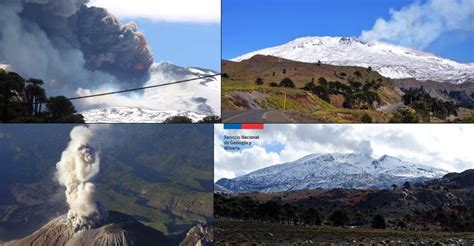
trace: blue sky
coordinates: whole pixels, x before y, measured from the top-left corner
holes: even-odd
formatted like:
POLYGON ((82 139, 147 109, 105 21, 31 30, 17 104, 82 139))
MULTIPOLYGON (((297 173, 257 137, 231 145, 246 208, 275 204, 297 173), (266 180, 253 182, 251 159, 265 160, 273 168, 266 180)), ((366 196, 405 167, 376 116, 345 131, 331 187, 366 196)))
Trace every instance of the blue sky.
MULTIPOLYGON (((200 67, 220 71, 220 24, 216 23, 188 23, 178 22, 174 23, 170 22, 159 22, 143 19, 141 20, 133 20, 138 26, 141 31, 145 33, 148 42, 154 53, 155 62, 164 61, 170 62, 177 65, 187 67, 200 67)), ((123 20, 123 22, 128 22, 131 20, 123 20)))
MULTIPOLYGON (((421 1, 403 0, 313 0, 222 0, 222 9, 223 59, 230 59, 252 51, 285 43, 298 37, 309 36, 349 36, 360 37, 362 30, 371 30, 378 18, 391 19, 390 9, 399 10, 413 3, 426 4, 428 0, 421 1)), ((474 62, 474 29, 470 27, 471 32, 461 31, 452 31, 444 33, 424 49, 425 50, 455 60, 463 62, 474 62)), ((455 2, 464 0, 451 0, 455 2)))

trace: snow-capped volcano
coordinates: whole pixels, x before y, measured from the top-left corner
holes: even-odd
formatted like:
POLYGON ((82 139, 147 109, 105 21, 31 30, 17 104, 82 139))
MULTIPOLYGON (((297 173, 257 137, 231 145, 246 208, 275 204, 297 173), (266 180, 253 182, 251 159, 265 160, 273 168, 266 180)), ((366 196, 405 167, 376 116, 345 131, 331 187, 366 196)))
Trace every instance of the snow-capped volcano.
POLYGON ((355 188, 359 189, 372 188, 389 188, 392 184, 400 185, 407 181, 418 182, 442 177, 447 171, 424 165, 407 162, 396 158, 385 155, 377 159, 365 154, 353 154, 315 154, 309 155, 295 161, 264 168, 234 179, 220 179, 216 184, 224 188, 233 192, 275 192, 322 188, 326 189, 337 188, 355 188))
POLYGON ((240 61, 248 59, 258 54, 263 55, 269 55, 297 61, 315 63, 319 61, 327 64, 345 66, 353 66, 370 67, 384 76, 395 79, 406 78, 413 78, 424 81, 429 80, 440 82, 449 82, 457 84, 467 82, 474 82, 474 64, 465 64, 439 57, 433 54, 399 46, 380 41, 372 41, 366 42, 350 37, 304 37, 279 46, 263 49, 243 55, 231 60, 236 61, 240 61))
MULTIPOLYGON (((143 95, 132 97, 118 97, 113 100, 109 98, 101 98, 88 100, 87 104, 106 105, 81 112, 85 119, 86 123, 162 123, 166 118, 177 115, 189 117, 195 122, 207 116, 220 116, 220 76, 215 76, 179 84, 149 89, 145 90, 143 95)), ((211 70, 199 68, 184 68, 166 62, 163 62, 152 65, 150 69, 151 76, 144 86, 151 86, 156 85, 217 74, 218 73, 211 70)))

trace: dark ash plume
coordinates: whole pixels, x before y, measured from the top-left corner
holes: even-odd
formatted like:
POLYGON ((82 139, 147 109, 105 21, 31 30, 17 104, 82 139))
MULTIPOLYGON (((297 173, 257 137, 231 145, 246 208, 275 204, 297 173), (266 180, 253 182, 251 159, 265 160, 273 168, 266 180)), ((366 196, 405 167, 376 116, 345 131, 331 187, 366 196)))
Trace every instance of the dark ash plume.
POLYGON ((38 77, 46 80, 50 86, 54 85, 65 86, 76 83, 82 86, 87 85, 98 86, 102 83, 119 82, 140 84, 147 78, 149 69, 153 61, 152 53, 143 34, 138 31, 135 24, 121 25, 119 21, 104 9, 86 6, 87 0, 2 0, 0 4, 0 63, 7 63, 17 72, 27 77, 38 77))
POLYGON ((135 24, 120 25, 117 19, 108 13, 105 9, 93 7, 82 7, 77 15, 77 19, 79 38, 79 42, 85 55, 88 67, 92 69, 97 69, 107 71, 119 77, 125 76, 129 74, 134 76, 140 76, 147 72, 153 62, 153 57, 144 35, 140 32, 135 24))

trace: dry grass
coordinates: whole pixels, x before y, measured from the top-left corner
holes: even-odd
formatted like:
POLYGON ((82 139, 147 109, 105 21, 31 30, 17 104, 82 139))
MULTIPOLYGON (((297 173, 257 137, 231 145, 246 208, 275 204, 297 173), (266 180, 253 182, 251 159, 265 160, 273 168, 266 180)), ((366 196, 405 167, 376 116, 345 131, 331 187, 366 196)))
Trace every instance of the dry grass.
POLYGON ((338 81, 345 83, 357 76, 353 73, 359 71, 362 75, 355 80, 362 81, 380 81, 384 85, 377 92, 383 101, 390 104, 399 102, 401 93, 387 79, 376 72, 361 67, 337 66, 321 64, 297 62, 268 56, 258 56, 249 60, 238 62, 223 61, 222 66, 223 72, 229 76, 222 79, 222 106, 224 112, 249 109, 246 105, 241 105, 243 101, 239 97, 237 93, 257 91, 266 96, 254 102, 262 109, 278 110, 290 110, 294 120, 305 122, 324 123, 328 122, 335 123, 359 123, 364 114, 369 114, 375 122, 387 122, 390 115, 372 110, 355 110, 342 108, 344 99, 339 96, 332 96, 331 104, 308 92, 300 89, 313 80, 317 83, 319 77, 323 77, 329 81, 338 81), (294 82, 297 88, 270 87, 271 82, 278 83, 286 77, 291 78, 294 82), (254 85, 257 78, 263 78, 264 84, 260 86, 254 85))
POLYGON ((399 245, 407 245, 410 243, 424 243, 430 245, 437 243, 463 242, 467 245, 472 245, 474 242, 474 233, 470 232, 462 233, 430 232, 407 231, 391 230, 383 230, 367 228, 346 228, 327 226, 301 226, 264 223, 223 220, 219 219, 215 221, 215 239, 216 245, 302 245, 316 243, 320 245, 341 244, 353 244, 392 243, 399 245))

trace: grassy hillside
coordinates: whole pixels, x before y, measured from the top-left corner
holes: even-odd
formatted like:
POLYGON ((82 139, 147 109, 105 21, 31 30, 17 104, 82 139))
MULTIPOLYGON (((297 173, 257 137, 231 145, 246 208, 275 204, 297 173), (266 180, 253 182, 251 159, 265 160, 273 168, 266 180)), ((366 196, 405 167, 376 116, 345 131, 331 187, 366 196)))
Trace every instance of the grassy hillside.
POLYGON ((257 55, 249 59, 240 62, 222 61, 223 79, 222 103, 223 107, 223 121, 227 122, 227 117, 233 119, 254 119, 259 116, 237 118, 245 114, 252 115, 252 111, 266 112, 271 111, 285 111, 285 117, 280 117, 276 121, 315 122, 387 122, 400 123, 462 121, 471 120, 471 111, 465 114, 466 108, 472 107, 473 103, 472 84, 455 87, 447 85, 438 85, 433 82, 426 82, 429 88, 423 89, 423 82, 408 80, 392 80, 383 76, 369 68, 349 66, 336 66, 319 63, 305 63, 269 56, 257 55))
POLYGON ((239 92, 248 93, 260 107, 271 109, 282 109, 286 106, 286 109, 291 110, 296 110, 307 111, 319 109, 325 109, 334 108, 334 106, 328 103, 309 92, 296 89, 288 88, 264 86, 257 86, 253 83, 241 82, 237 82, 232 80, 230 81, 226 81, 226 85, 222 88, 223 96, 226 100, 223 101, 223 107, 227 109, 238 109, 242 107, 246 108, 246 105, 233 98, 232 95, 239 92), (285 96, 286 94, 286 105, 285 104, 285 96))
MULTIPOLYGON (((99 143, 101 155, 101 170, 96 180, 98 188, 100 200, 109 209, 132 215, 141 222, 167 234, 179 234, 185 232, 196 222, 212 222, 213 163, 213 130, 211 125, 122 125, 103 126, 96 133, 96 139, 99 143)), ((2 159, 0 165, 0 241, 4 232, 13 224, 24 223, 39 225, 54 217, 67 211, 62 187, 58 186, 54 180, 55 166, 69 140, 69 133, 73 125, 6 125, 0 127, 0 155, 2 159)))
POLYGON ((366 68, 309 63, 298 62, 275 57, 259 55, 241 62, 223 61, 222 65, 223 71, 223 112, 231 111, 261 109, 276 110, 288 110, 290 115, 292 115, 300 121, 329 122, 360 122, 363 115, 370 115, 375 122, 386 122, 390 114, 376 108, 395 104, 400 101, 401 92, 390 83, 388 79, 376 72, 366 68), (344 102, 348 101, 346 93, 329 93, 326 99, 315 93, 310 89, 304 87, 313 82, 315 86, 321 85, 320 78, 324 78, 329 83, 328 87, 335 85, 350 88, 353 81, 361 81, 360 89, 354 89, 354 93, 362 94, 362 87, 369 83, 377 84, 377 88, 368 89, 367 91, 373 91, 381 101, 374 107, 370 102, 357 106, 357 111, 344 106, 344 102), (288 77, 294 84, 294 88, 275 86, 288 77), (256 85, 257 78, 261 81, 261 85, 256 85), (339 85, 335 84, 336 80, 339 85))
POLYGON ((351 66, 337 66, 324 64, 308 63, 294 61, 276 57, 270 56, 257 55, 248 60, 245 60, 241 62, 223 61, 222 66, 223 73, 227 74, 230 80, 243 82, 244 83, 254 84, 257 77, 261 77, 266 84, 273 82, 279 83, 284 78, 291 78, 295 83, 297 88, 302 87, 313 79, 316 80, 322 76, 329 81, 339 81, 347 84, 350 79, 357 79, 363 81, 371 81, 373 80, 382 82, 386 87, 391 85, 388 79, 382 76, 377 72, 369 70, 366 68, 351 66), (360 71, 360 76, 353 74, 357 71, 360 71))

